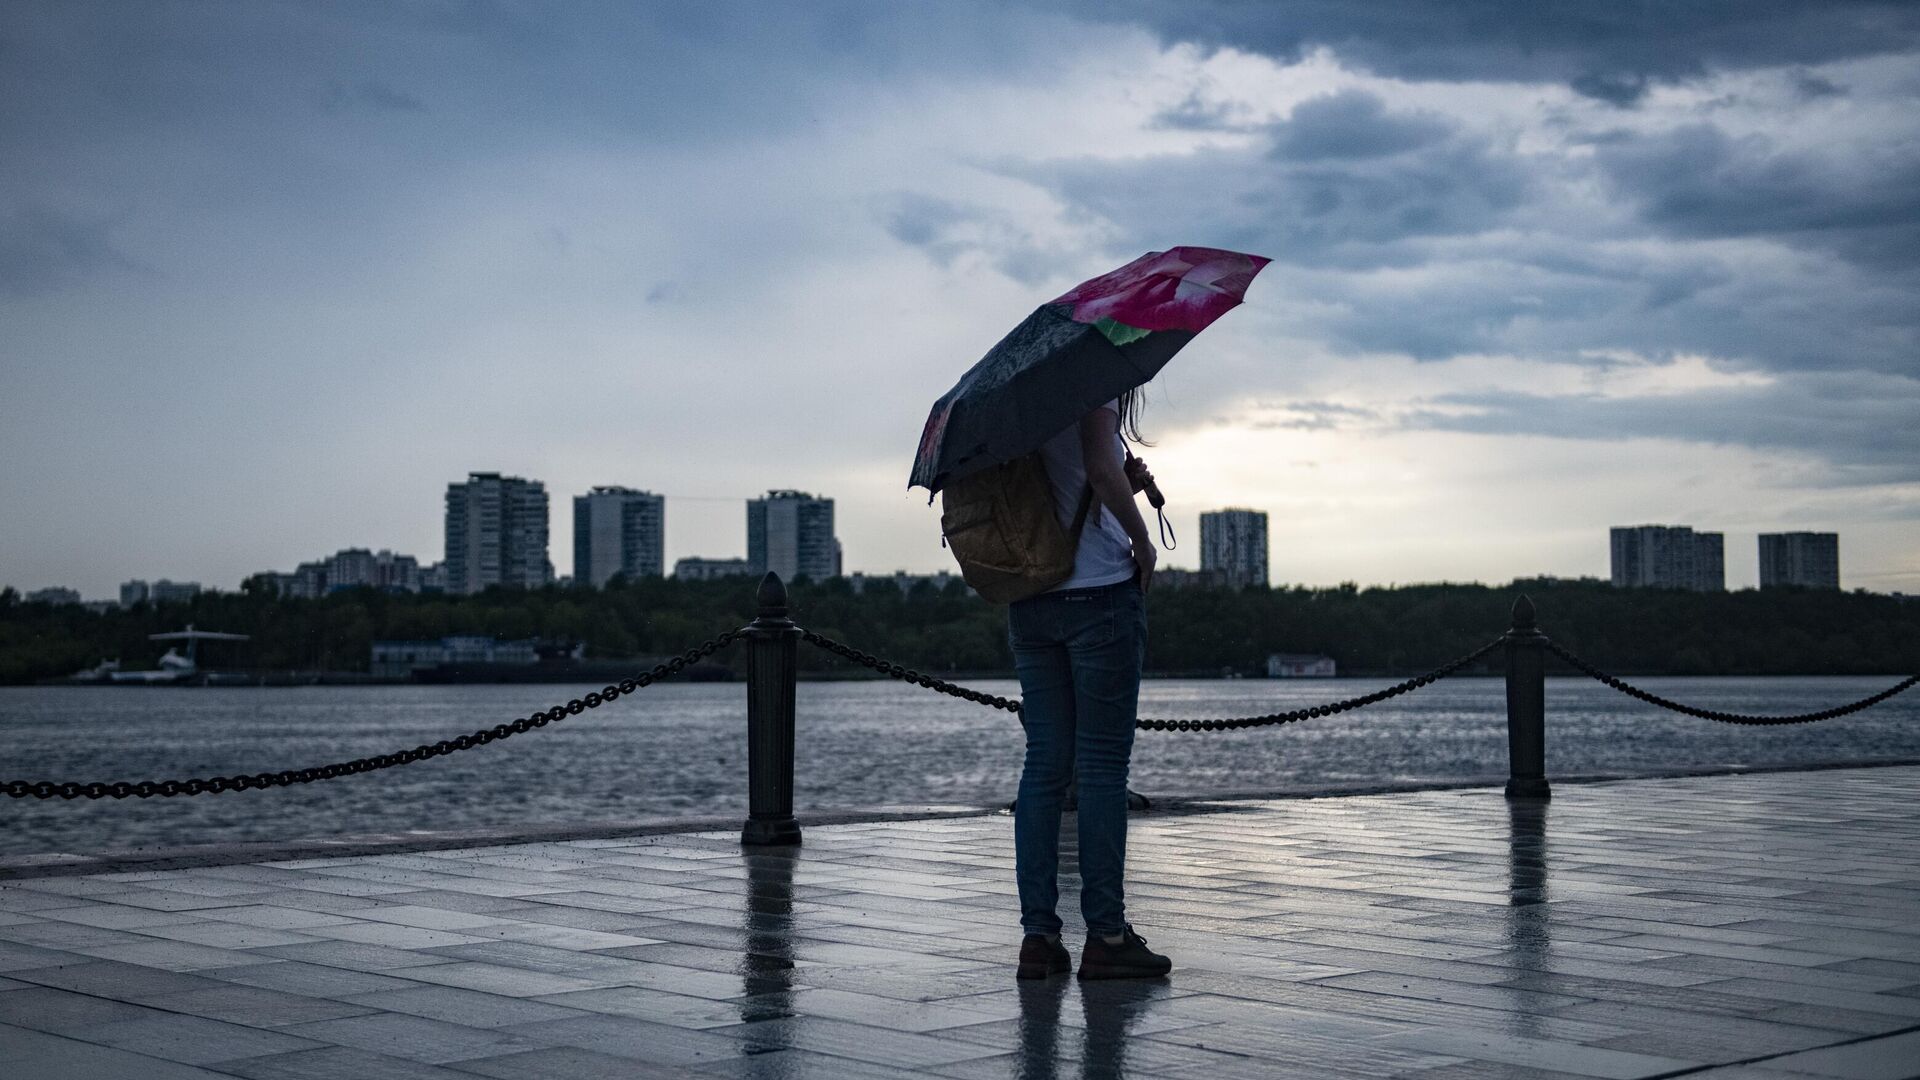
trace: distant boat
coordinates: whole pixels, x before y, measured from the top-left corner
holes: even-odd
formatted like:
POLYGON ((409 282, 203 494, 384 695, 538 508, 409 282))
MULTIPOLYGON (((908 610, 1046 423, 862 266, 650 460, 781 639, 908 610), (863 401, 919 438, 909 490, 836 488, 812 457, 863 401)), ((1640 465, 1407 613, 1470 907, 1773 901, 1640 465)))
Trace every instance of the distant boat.
POLYGON ((187 650, 184 656, 170 646, 159 660, 159 668, 151 670, 109 670, 105 673, 110 683, 127 685, 178 685, 204 681, 214 676, 200 672, 197 662, 197 645, 203 640, 238 641, 250 640, 248 635, 200 631, 190 623, 185 630, 149 635, 151 641, 185 641, 187 650))

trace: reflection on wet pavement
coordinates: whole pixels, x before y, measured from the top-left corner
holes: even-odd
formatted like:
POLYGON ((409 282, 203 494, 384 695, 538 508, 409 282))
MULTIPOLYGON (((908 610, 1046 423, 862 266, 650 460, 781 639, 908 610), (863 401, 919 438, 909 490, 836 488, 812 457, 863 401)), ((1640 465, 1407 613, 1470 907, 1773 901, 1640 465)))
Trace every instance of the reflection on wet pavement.
MULTIPOLYGON (((1506 910, 1506 964, 1525 973, 1550 971, 1552 954, 1552 910, 1549 892, 1549 854, 1547 836, 1548 801, 1528 799, 1508 800, 1508 906, 1506 910)), ((1525 988, 1515 985, 1514 1034, 1530 1037, 1540 1035, 1537 1014, 1525 1008, 1525 988)))
MULTIPOLYGON (((1010 821, 1004 815, 814 827, 804 847, 742 850, 732 832, 589 840, 0 882, 0 1059, 20 1076, 283 1077, 838 1077, 1421 1077, 1710 1076, 1737 1061, 1748 1075, 1907 1075, 1920 1042, 1920 767, 1557 785, 1553 804, 1509 802, 1492 789, 1241 803, 1223 811, 1135 816, 1129 841, 1128 917, 1176 961, 1171 978, 1138 982, 1017 981, 1010 821)), ((1061 907, 1071 951, 1083 940, 1069 860, 1061 907)))

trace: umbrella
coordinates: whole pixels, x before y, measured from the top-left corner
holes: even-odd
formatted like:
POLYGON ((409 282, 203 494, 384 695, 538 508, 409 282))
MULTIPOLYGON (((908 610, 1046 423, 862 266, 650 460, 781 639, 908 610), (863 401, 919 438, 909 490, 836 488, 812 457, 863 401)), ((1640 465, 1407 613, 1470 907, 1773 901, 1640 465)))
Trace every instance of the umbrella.
POLYGON ((1201 247, 1177 247, 1147 254, 1107 274, 1089 280, 1039 308, 996 345, 935 403, 926 423, 909 482, 935 493, 952 481, 1032 451, 1096 407, 1148 381, 1195 335, 1240 302, 1253 277, 1271 260, 1258 256, 1201 247))

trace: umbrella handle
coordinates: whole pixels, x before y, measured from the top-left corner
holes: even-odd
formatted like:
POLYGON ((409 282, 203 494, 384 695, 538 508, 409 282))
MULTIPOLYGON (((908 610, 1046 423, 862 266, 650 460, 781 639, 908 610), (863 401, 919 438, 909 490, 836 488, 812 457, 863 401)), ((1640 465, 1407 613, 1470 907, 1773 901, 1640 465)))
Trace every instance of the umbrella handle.
MULTIPOLYGON (((1149 479, 1143 485, 1142 490, 1148 497, 1151 506, 1158 511, 1164 507, 1166 500, 1153 480, 1149 479)), ((1125 454, 1128 464, 1139 459, 1128 450, 1125 454)))
MULTIPOLYGON (((1172 550, 1177 546, 1175 537, 1170 523, 1164 514, 1165 498, 1153 480, 1149 478, 1142 486, 1142 491, 1147 495, 1150 505, 1155 509, 1158 520, 1162 548, 1172 550)), ((1137 459, 1130 451, 1125 454, 1130 463, 1137 459)))

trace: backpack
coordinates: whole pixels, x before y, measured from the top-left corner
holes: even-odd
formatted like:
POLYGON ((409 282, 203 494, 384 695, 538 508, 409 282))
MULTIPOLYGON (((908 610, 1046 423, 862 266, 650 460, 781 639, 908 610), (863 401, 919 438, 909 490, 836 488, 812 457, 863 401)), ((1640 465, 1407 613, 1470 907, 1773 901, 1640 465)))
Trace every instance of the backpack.
POLYGON ((1046 591, 1072 576, 1079 539, 1094 498, 1091 485, 1085 489, 1071 527, 1063 529, 1055 513, 1052 487, 1038 450, 1013 460, 963 477, 943 489, 941 526, 945 542, 960 566, 964 581, 982 597, 994 603, 1011 603, 1046 591))

